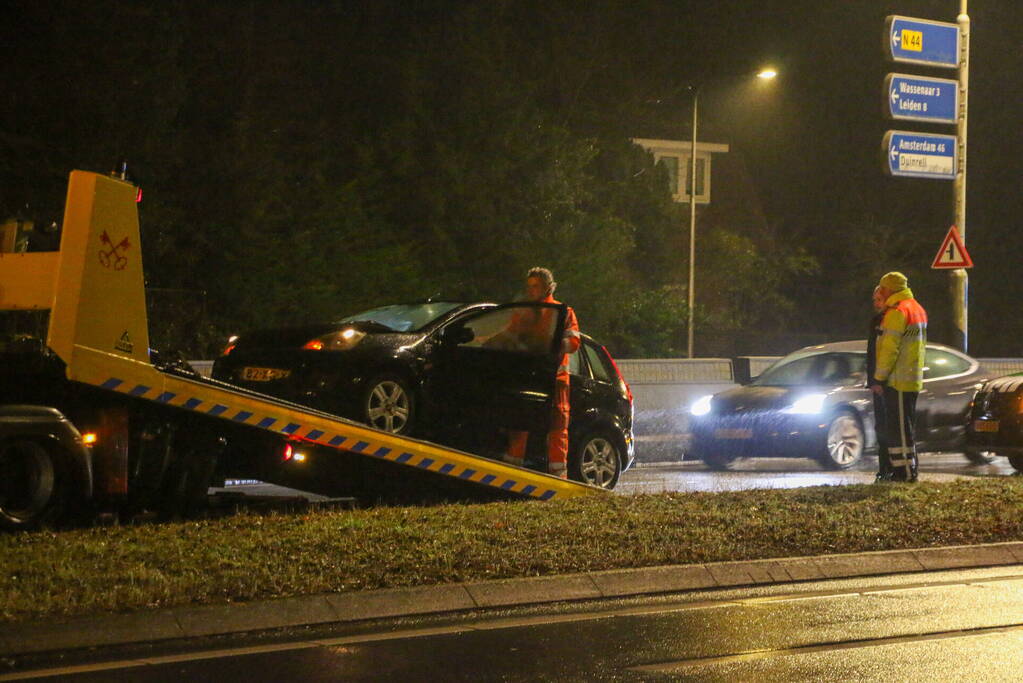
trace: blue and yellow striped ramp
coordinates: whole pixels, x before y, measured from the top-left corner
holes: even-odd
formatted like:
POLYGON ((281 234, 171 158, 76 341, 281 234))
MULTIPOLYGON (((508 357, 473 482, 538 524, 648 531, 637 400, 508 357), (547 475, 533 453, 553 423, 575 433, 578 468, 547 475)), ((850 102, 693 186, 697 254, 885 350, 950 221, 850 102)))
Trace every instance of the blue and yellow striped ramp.
POLYGON ((431 443, 402 437, 376 430, 310 409, 160 372, 150 365, 77 346, 68 369, 69 379, 140 399, 144 399, 317 444, 447 476, 467 482, 541 500, 605 493, 603 489, 529 470, 431 443))

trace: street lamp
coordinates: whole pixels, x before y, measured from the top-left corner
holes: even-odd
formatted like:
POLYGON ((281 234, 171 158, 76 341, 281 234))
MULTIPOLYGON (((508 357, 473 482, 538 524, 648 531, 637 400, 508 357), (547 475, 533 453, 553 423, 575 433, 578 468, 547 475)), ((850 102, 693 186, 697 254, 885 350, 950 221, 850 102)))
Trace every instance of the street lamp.
MULTIPOLYGON (((693 93, 692 112, 692 129, 690 155, 690 176, 689 191, 690 213, 690 232, 688 289, 687 358, 694 358, 694 328, 695 294, 696 221, 696 199, 697 177, 696 151, 698 124, 698 109, 700 85, 690 87, 693 93)), ((777 72, 770 68, 765 68, 755 75, 761 80, 771 80, 777 76, 777 72)))

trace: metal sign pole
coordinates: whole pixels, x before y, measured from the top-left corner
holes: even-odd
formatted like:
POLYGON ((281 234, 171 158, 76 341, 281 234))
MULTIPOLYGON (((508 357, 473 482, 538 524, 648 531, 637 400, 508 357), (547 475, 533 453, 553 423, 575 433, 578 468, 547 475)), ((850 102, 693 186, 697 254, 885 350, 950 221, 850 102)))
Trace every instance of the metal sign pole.
MULTIPOLYGON (((970 21, 967 11, 967 0, 960 0, 960 11, 957 20, 960 30, 960 50, 958 76, 959 98, 959 108, 957 117, 958 165, 953 185, 954 201, 954 223, 958 228, 960 238, 966 243, 966 184, 967 162, 967 129, 970 21)), ((965 269, 960 268, 951 271, 950 288, 953 304, 953 317, 956 330, 955 346, 965 352, 968 350, 968 275, 965 269)))
POLYGON ((689 256, 688 293, 687 358, 694 358, 695 293, 696 225, 697 158, 696 154, 697 140, 698 110, 699 86, 695 86, 693 93, 692 131, 690 157, 690 176, 689 191, 690 213, 689 256))

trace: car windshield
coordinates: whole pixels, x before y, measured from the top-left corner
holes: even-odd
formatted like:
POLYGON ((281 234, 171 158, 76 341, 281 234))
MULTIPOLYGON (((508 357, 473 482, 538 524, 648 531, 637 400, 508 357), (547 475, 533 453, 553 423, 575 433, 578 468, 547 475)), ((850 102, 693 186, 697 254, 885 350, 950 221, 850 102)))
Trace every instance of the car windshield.
POLYGON ((391 305, 372 309, 343 318, 337 323, 350 323, 358 321, 366 321, 376 323, 396 332, 416 332, 460 305, 455 302, 425 302, 427 303, 391 305))
POLYGON ((778 361, 752 382, 755 386, 796 386, 800 385, 849 386, 865 381, 865 371, 866 357, 864 353, 839 352, 816 352, 797 352, 778 361))

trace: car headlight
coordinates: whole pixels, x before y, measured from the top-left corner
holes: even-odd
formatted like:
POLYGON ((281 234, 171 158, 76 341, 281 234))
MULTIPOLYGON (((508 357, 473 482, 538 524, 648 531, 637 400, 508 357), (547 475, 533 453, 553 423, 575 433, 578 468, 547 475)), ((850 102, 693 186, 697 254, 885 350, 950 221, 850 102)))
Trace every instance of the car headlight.
POLYGON ((790 414, 818 414, 823 410, 824 404, 827 394, 821 393, 815 393, 803 396, 797 400, 782 412, 790 414))
POLYGON ((690 407, 690 413, 694 416, 702 416, 711 412, 711 405, 712 395, 705 395, 696 400, 690 407))
POLYGON ((354 328, 349 327, 311 340, 304 344, 302 348, 308 350, 316 350, 339 351, 348 350, 355 347, 367 334, 354 328))

